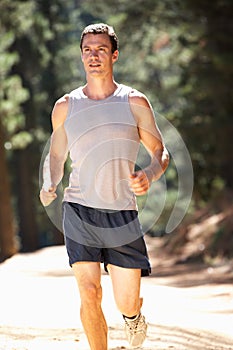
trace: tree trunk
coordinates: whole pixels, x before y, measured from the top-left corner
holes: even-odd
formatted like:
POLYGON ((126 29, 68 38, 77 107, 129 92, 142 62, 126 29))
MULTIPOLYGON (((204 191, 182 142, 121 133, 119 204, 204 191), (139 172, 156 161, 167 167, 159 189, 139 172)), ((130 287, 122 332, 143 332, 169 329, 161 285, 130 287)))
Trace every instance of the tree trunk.
POLYGON ((34 179, 34 168, 33 155, 28 148, 16 151, 16 159, 17 165, 16 169, 17 173, 17 180, 16 180, 18 196, 18 204, 19 220, 21 243, 21 251, 26 252, 33 251, 39 248, 38 237, 38 231, 36 219, 35 204, 35 187, 33 183, 34 179))
POLYGON ((4 145, 4 136, 3 127, 1 121, 0 122, 0 182, 0 262, 1 262, 17 253, 17 247, 15 235, 13 215, 13 211, 11 203, 11 197, 10 188, 9 175, 6 161, 6 157, 4 145))

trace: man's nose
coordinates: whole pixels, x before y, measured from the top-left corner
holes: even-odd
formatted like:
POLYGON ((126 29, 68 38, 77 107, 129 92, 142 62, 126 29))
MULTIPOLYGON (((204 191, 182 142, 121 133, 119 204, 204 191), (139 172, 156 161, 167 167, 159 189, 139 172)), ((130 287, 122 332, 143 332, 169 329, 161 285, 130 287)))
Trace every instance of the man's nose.
POLYGON ((97 57, 98 56, 98 52, 95 50, 91 50, 90 55, 92 57, 97 57))

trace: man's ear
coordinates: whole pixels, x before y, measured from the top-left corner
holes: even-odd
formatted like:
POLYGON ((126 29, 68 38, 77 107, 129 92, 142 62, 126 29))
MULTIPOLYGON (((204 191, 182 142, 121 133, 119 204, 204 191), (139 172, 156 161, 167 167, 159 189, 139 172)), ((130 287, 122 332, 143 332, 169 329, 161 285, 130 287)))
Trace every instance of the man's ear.
POLYGON ((119 51, 117 50, 116 49, 112 55, 112 62, 115 63, 118 59, 119 55, 119 51))

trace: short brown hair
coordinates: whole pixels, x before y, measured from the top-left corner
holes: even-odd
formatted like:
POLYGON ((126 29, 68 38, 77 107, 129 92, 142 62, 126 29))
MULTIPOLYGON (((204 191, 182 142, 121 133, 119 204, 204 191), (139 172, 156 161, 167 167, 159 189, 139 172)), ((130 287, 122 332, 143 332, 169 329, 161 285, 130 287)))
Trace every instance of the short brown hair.
POLYGON ((111 42, 112 48, 112 53, 114 53, 117 49, 118 51, 119 43, 118 38, 112 26, 110 26, 104 23, 98 23, 96 24, 92 24, 85 27, 81 35, 80 46, 81 51, 82 49, 82 45, 84 36, 87 34, 107 34, 109 37, 111 42))

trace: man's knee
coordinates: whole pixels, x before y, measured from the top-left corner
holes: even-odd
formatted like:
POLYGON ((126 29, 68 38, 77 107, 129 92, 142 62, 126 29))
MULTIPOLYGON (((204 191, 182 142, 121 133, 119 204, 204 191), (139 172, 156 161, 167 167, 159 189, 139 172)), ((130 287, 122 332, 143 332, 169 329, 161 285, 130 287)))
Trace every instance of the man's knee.
POLYGON ((99 304, 101 303, 102 295, 102 290, 101 286, 96 286, 95 284, 89 283, 81 286, 80 287, 80 293, 81 303, 84 305, 90 305, 99 304))
POLYGON ((130 317, 137 315, 139 313, 141 306, 141 304, 140 299, 132 299, 132 297, 126 298, 128 297, 123 297, 119 299, 121 300, 116 300, 116 303, 119 310, 123 315, 130 317))

